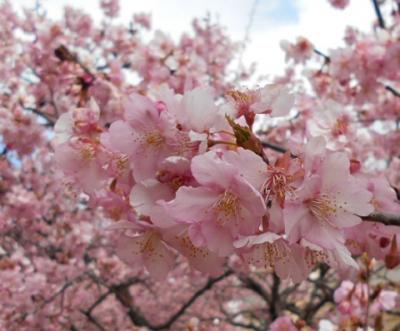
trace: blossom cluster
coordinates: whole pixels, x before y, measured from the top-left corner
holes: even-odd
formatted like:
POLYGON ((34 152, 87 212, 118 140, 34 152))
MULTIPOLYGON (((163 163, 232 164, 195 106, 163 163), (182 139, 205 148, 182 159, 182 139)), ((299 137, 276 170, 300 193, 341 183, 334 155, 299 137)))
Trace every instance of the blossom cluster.
MULTIPOLYGON (((34 10, 15 11, 10 0, 0 3, 0 35, 6 43, 0 49, 0 295, 0 329, 13 331, 126 329, 140 327, 144 330, 237 330, 239 325, 246 329, 305 330, 315 329, 320 318, 327 318, 340 327, 373 325, 399 306, 396 285, 386 281, 375 288, 366 281, 364 270, 355 271, 363 255, 380 260, 378 268, 394 268, 400 264, 400 232, 395 220, 399 219, 400 160, 399 129, 399 11, 386 18, 386 28, 364 33, 348 27, 344 39, 347 45, 324 53, 311 41, 301 36, 293 43, 284 41, 280 44, 286 54, 287 69, 283 77, 269 77, 268 85, 253 90, 241 88, 253 71, 233 63, 239 44, 230 40, 224 30, 209 17, 194 20, 190 32, 174 40, 164 31, 152 31, 151 14, 135 12, 127 25, 115 20, 121 11, 119 0, 100 0, 104 16, 100 25, 83 11, 67 6, 60 21, 49 17, 39 3, 34 10)), ((349 0, 329 0, 336 8, 345 8, 349 0)))
POLYGON ((337 288, 334 294, 334 299, 338 306, 342 321, 344 326, 350 319, 355 325, 357 320, 361 327, 367 313, 370 317, 379 315, 382 311, 389 311, 396 308, 399 294, 396 291, 379 288, 376 289, 375 293, 372 293, 372 301, 371 299, 369 286, 365 283, 360 282, 355 284, 350 281, 343 281, 338 289, 337 288))
MULTIPOLYGON (((87 106, 62 115, 55 127, 56 137, 55 156, 59 165, 72 183, 81 187, 93 201, 118 221, 110 227, 122 234, 116 245, 119 254, 127 263, 144 265, 153 276, 163 279, 174 265, 176 251, 186 257, 193 268, 212 275, 220 273, 228 255, 237 254, 245 262, 255 267, 274 271, 280 276, 297 282, 303 280, 317 263, 324 262, 340 270, 357 266, 347 246, 360 238, 353 235, 362 224, 362 218, 379 209, 379 203, 387 204, 399 209, 389 185, 384 179, 371 178, 362 173, 356 160, 350 160, 346 153, 328 150, 324 138, 316 136, 292 155, 288 152, 280 156, 268 153, 252 130, 256 116, 286 116, 290 111, 295 99, 283 85, 274 84, 252 91, 229 91, 224 101, 216 100, 212 90, 200 87, 180 95, 165 87, 152 90, 148 96, 133 93, 123 98, 123 116, 107 129, 100 129, 96 123, 101 111, 93 99, 87 106), (389 191, 385 198, 380 194, 380 190, 389 191)), ((379 235, 396 242, 395 230, 379 235)))

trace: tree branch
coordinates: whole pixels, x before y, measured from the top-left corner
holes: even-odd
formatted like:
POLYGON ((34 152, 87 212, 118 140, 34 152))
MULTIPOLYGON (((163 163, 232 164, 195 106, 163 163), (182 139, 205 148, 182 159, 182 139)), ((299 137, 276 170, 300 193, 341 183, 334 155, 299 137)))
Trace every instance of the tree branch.
POLYGON ((279 315, 280 309, 280 298, 279 294, 280 282, 280 278, 276 275, 275 271, 272 275, 273 277, 273 282, 271 290, 271 302, 269 307, 269 311, 271 318, 271 320, 275 320, 279 315))
POLYGON ((385 89, 390 92, 395 96, 400 97, 400 92, 396 90, 396 89, 391 86, 387 85, 385 85, 385 89))
POLYGON ((86 311, 81 311, 81 313, 85 315, 90 322, 98 328, 98 330, 103 331, 107 331, 98 321, 97 319, 88 312, 86 311))
POLYGON ((287 152, 287 149, 279 145, 278 145, 264 141, 261 142, 261 143, 263 147, 265 147, 271 149, 275 151, 283 154, 287 152))
POLYGON ((387 225, 396 226, 400 226, 400 215, 396 215, 387 213, 372 213, 369 215, 361 218, 365 221, 381 223, 387 225))
POLYGON ((331 59, 330 58, 330 57, 317 49, 314 48, 313 52, 314 50, 314 54, 315 53, 320 56, 323 57, 326 63, 329 63, 331 59))
POLYGON ((378 0, 372 0, 372 4, 373 4, 376 15, 378 20, 379 26, 383 29, 385 29, 385 22, 382 15, 379 5, 377 1, 378 0))
POLYGON ((271 302, 271 298, 269 294, 259 282, 251 276, 249 275, 247 276, 239 276, 240 279, 245 286, 256 293, 269 305, 271 302))
POLYGON ((95 80, 96 76, 92 73, 88 67, 82 63, 76 55, 69 51, 69 50, 66 46, 62 45, 59 46, 59 47, 54 50, 54 55, 62 62, 64 61, 71 62, 75 63, 80 66, 83 71, 93 80, 95 80))
POLYGON ((24 107, 23 105, 23 109, 31 112, 39 116, 45 120, 46 120, 47 123, 45 123, 49 126, 53 127, 55 124, 55 120, 50 117, 48 115, 37 109, 32 107, 24 107))
POLYGON ((128 288, 128 287, 115 287, 111 289, 112 291, 115 295, 117 299, 124 307, 128 309, 128 315, 132 323, 137 326, 144 326, 153 329, 153 327, 151 323, 143 316, 139 310, 131 304, 130 295, 128 288))
POLYGON ((227 270, 225 273, 218 277, 214 278, 210 278, 204 286, 195 292, 187 302, 181 306, 181 308, 164 323, 158 326, 154 327, 152 327, 152 329, 157 330, 169 329, 172 325, 190 306, 202 295, 209 290, 217 283, 221 281, 234 273, 233 272, 232 270, 227 270))
POLYGON ((89 314, 100 304, 111 294, 111 291, 106 291, 108 292, 103 293, 89 308, 87 311, 89 314))

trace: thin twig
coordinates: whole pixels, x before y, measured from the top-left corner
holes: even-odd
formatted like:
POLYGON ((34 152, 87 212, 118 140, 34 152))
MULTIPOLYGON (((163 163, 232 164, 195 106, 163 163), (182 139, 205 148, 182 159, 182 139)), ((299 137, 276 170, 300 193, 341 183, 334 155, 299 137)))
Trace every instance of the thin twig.
POLYGON ((245 32, 244 37, 242 42, 242 46, 240 52, 238 62, 240 67, 243 63, 243 55, 248 42, 250 39, 250 32, 254 21, 256 10, 259 0, 254 0, 251 7, 250 11, 247 25, 245 29, 245 32))
POLYGON ((320 56, 324 58, 325 62, 328 63, 330 62, 330 57, 325 54, 317 49, 314 48, 313 52, 314 50, 314 54, 315 53, 320 56))
POLYGON ((394 95, 398 97, 400 97, 400 92, 396 90, 396 89, 391 86, 387 85, 385 85, 385 89, 389 91, 394 95))
POLYGON ((96 77, 86 65, 82 63, 78 57, 76 55, 69 51, 69 50, 66 46, 62 45, 59 46, 59 47, 55 49, 54 53, 57 58, 61 61, 66 61, 75 63, 80 66, 83 71, 93 80, 97 79, 96 78, 96 77))
POLYGON ((385 29, 385 22, 382 15, 379 5, 377 0, 372 0, 372 4, 373 4, 376 15, 378 20, 379 26, 383 29, 385 29))
POLYGON ((169 330, 172 325, 197 299, 202 295, 209 290, 217 283, 221 281, 234 273, 231 269, 225 272, 225 273, 218 277, 214 278, 209 278, 209 279, 205 285, 193 294, 189 300, 184 304, 181 307, 177 312, 168 319, 168 321, 158 326, 154 327, 155 330, 169 330))
POLYGON ((98 328, 98 330, 103 331, 107 331, 100 323, 96 318, 86 311, 82 311, 81 309, 81 313, 85 315, 90 322, 98 328))
POLYGON ((48 115, 37 109, 32 107, 23 107, 23 109, 31 112, 37 115, 45 120, 46 120, 48 126, 54 126, 55 124, 55 120, 50 117, 48 115))
POLYGON ((382 213, 378 212, 380 213, 372 213, 369 215, 361 218, 365 221, 375 222, 393 226, 400 226, 400 215, 396 215, 387 213, 382 213))

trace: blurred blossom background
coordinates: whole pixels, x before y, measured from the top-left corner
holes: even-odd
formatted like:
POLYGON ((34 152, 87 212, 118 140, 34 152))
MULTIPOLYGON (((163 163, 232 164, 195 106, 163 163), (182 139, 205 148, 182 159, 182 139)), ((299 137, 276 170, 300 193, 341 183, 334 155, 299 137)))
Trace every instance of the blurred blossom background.
MULTIPOLYGON (((346 10, 336 10, 325 0, 204 0, 200 1, 172 0, 148 0, 144 1, 120 0, 120 17, 116 20, 127 24, 132 18, 132 13, 145 12, 151 14, 153 28, 162 30, 177 40, 181 33, 190 29, 192 19, 210 15, 213 21, 217 21, 226 28, 228 33, 233 40, 240 41, 247 39, 247 47, 242 56, 244 64, 257 63, 257 75, 269 75, 283 73, 285 57, 279 45, 280 41, 284 39, 294 41, 298 35, 308 38, 322 52, 342 45, 345 28, 350 25, 362 31, 369 31, 375 18, 375 14, 371 2, 364 0, 352 0, 346 10)), ((81 8, 100 23, 102 16, 98 0, 15 0, 14 4, 20 7, 39 8, 46 11, 48 16, 55 19, 61 18, 64 5, 81 8)))

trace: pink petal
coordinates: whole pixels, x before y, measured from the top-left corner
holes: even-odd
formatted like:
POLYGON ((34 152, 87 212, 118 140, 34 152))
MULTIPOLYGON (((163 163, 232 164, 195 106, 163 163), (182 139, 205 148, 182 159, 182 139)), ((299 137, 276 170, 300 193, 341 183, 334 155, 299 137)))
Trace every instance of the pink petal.
POLYGON ((341 189, 344 190, 348 184, 350 173, 350 162, 347 156, 343 153, 338 152, 328 155, 322 164, 321 171, 322 182, 322 186, 321 190, 324 192, 336 191, 341 189))
POLYGON ((263 217, 266 213, 266 208, 264 200, 260 193, 246 181, 243 177, 235 176, 232 180, 228 189, 240 199, 240 204, 244 207, 251 213, 253 217, 263 217))
POLYGON ((330 223, 334 226, 341 228, 350 227, 354 226, 362 222, 361 218, 355 215, 345 211, 341 212, 339 212, 339 213, 330 217, 329 218, 330 223))
POLYGON ((237 248, 241 248, 246 246, 250 246, 257 245, 264 243, 271 243, 281 238, 281 236, 271 232, 268 232, 257 235, 249 236, 243 236, 238 239, 234 242, 234 247, 237 248))
POLYGON ((210 222, 205 222, 201 223, 201 229, 207 242, 206 244, 208 249, 216 254, 221 257, 227 256, 233 252, 233 240, 229 230, 212 221, 208 221, 210 222))
POLYGON ((125 122, 121 121, 117 121, 112 123, 109 129, 108 135, 108 140, 111 145, 115 150, 128 155, 132 153, 134 149, 132 145, 133 143, 133 131, 131 127, 125 122))
POLYGON ((239 170, 241 176, 243 176, 256 190, 260 190, 265 180, 266 176, 267 166, 260 156, 251 151, 239 147, 236 151, 228 151, 224 152, 221 159, 232 165, 239 170))
POLYGON ((168 213, 179 221, 191 223, 200 221, 208 218, 214 213, 209 213, 211 209, 219 197, 219 193, 207 188, 201 187, 193 188, 195 187, 180 187, 176 193, 176 196, 174 200, 164 205, 168 213))
POLYGON ((146 251, 143 257, 145 266, 148 271, 153 278, 157 280, 163 280, 167 277, 168 273, 174 266, 175 260, 175 256, 171 250, 162 242, 158 236, 153 236, 151 239, 152 248, 146 251))
POLYGON ((307 217, 311 217, 308 208, 301 203, 287 203, 283 211, 283 216, 285 227, 285 233, 290 237, 295 237, 294 241, 297 241, 300 237, 298 228, 301 224, 302 220, 307 217))
POLYGON ((354 181, 349 181, 347 188, 343 188, 343 190, 336 197, 339 204, 348 211, 361 216, 366 216, 373 212, 374 208, 370 201, 374 195, 365 188, 361 187, 360 188, 358 183, 354 181))
POLYGON ((208 88, 198 87, 190 91, 185 93, 182 102, 185 113, 182 114, 187 128, 200 132, 206 131, 215 126, 216 119, 218 116, 218 111, 214 103, 214 98, 213 91, 208 88))
POLYGON ((211 151, 204 154, 196 156, 192 159, 191 169, 193 175, 198 182, 203 185, 212 187, 227 188, 233 177, 237 172, 233 166, 221 160, 215 151, 211 151))
POLYGON ((173 218, 165 213, 165 208, 161 201, 170 201, 174 196, 172 189, 167 186, 169 185, 162 184, 157 182, 157 183, 147 185, 139 184, 135 184, 130 193, 130 203, 133 208, 135 208, 136 212, 142 215, 149 216, 153 224, 162 228, 169 227, 175 225, 173 218))
POLYGON ((121 235, 116 243, 116 252, 119 258, 129 265, 133 265, 137 264, 140 265, 142 258, 142 249, 149 237, 149 233, 145 235, 141 235, 134 237, 130 237, 125 235, 121 235))
POLYGON ((144 131, 150 126, 148 125, 156 122, 159 116, 158 111, 154 103, 148 98, 138 94, 133 93, 124 101, 125 117, 126 121, 134 128, 137 130, 144 131))

